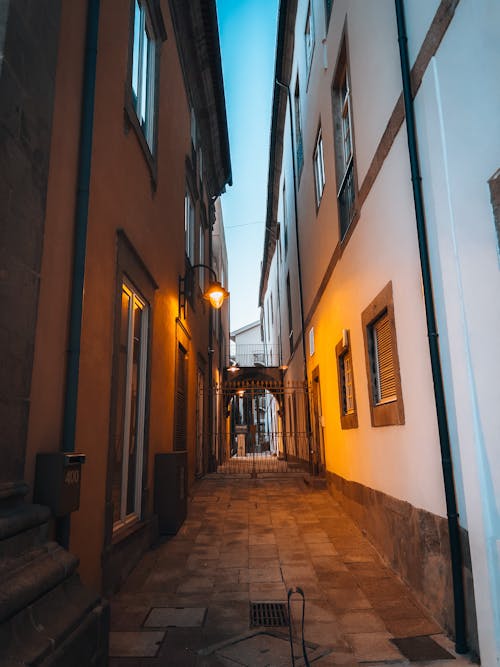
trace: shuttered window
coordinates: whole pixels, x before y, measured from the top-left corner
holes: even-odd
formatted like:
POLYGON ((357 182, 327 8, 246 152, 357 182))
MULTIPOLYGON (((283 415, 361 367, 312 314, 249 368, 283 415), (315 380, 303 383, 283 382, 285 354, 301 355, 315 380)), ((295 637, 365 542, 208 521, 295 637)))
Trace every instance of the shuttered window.
POLYGON ((342 411, 344 415, 352 414, 355 410, 354 397, 353 376, 352 371, 352 361, 350 352, 346 352, 339 358, 341 374, 341 389, 342 411))
POLYGON ((393 347, 392 332, 387 311, 381 317, 374 322, 371 328, 372 338, 372 360, 374 393, 374 401, 376 405, 397 400, 397 390, 396 377, 393 354, 393 347))
POLYGON ((392 285, 390 281, 363 311, 362 320, 367 377, 369 385, 370 397, 370 409, 372 426, 379 427, 404 424, 405 420, 402 387, 398 354, 396 323, 392 285))
POLYGON ((338 383, 339 391, 340 422, 342 429, 350 429, 358 427, 357 411, 356 407, 354 375, 352 355, 350 345, 350 337, 348 329, 344 329, 342 338, 338 343, 335 348, 337 360, 338 383))

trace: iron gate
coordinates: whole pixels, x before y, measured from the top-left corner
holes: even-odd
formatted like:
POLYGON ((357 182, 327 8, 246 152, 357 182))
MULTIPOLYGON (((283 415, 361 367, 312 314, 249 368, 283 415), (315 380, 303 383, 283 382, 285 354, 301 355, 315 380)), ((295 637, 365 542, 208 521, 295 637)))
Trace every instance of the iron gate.
POLYGON ((298 472, 311 469, 311 434, 307 426, 308 394, 306 385, 300 382, 290 383, 256 380, 233 381, 225 382, 215 386, 213 391, 215 412, 218 416, 216 429, 211 438, 217 462, 217 472, 221 473, 258 475, 256 474, 298 472))

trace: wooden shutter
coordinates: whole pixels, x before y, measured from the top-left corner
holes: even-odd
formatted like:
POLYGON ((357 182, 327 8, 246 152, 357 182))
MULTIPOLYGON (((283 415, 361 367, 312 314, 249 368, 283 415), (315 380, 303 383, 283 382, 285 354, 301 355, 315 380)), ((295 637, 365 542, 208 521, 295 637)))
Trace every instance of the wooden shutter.
POLYGON ((387 311, 373 325, 373 335, 375 362, 375 403, 382 403, 392 401, 397 399, 396 375, 394 366, 392 332, 387 311))
POLYGON ((354 395, 353 384, 352 365, 351 354, 348 350, 339 358, 341 371, 342 406, 343 415, 352 414, 354 411, 354 395))

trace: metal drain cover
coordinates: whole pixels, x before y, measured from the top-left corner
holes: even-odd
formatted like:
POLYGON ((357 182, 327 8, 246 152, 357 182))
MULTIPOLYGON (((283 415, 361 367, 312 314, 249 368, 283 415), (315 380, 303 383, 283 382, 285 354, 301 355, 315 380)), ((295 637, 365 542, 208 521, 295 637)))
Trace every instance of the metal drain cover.
POLYGON ((288 627, 289 622, 286 604, 281 602, 250 602, 250 627, 288 627))
POLYGON ((396 638, 390 639, 410 662, 441 660, 451 660, 456 659, 449 652, 428 636, 416 636, 418 637, 396 638))

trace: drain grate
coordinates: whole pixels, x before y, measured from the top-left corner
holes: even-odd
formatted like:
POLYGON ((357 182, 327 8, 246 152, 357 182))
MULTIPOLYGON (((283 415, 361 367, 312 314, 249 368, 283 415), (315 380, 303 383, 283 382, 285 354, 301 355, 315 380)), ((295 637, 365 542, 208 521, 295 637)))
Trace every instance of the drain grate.
POLYGON ((452 655, 430 637, 428 636, 416 636, 418 637, 396 638, 390 639, 394 643, 407 659, 411 662, 442 660, 451 660, 456 658, 452 655))
POLYGON ((288 627, 289 622, 286 604, 281 602, 250 602, 250 627, 288 627))

